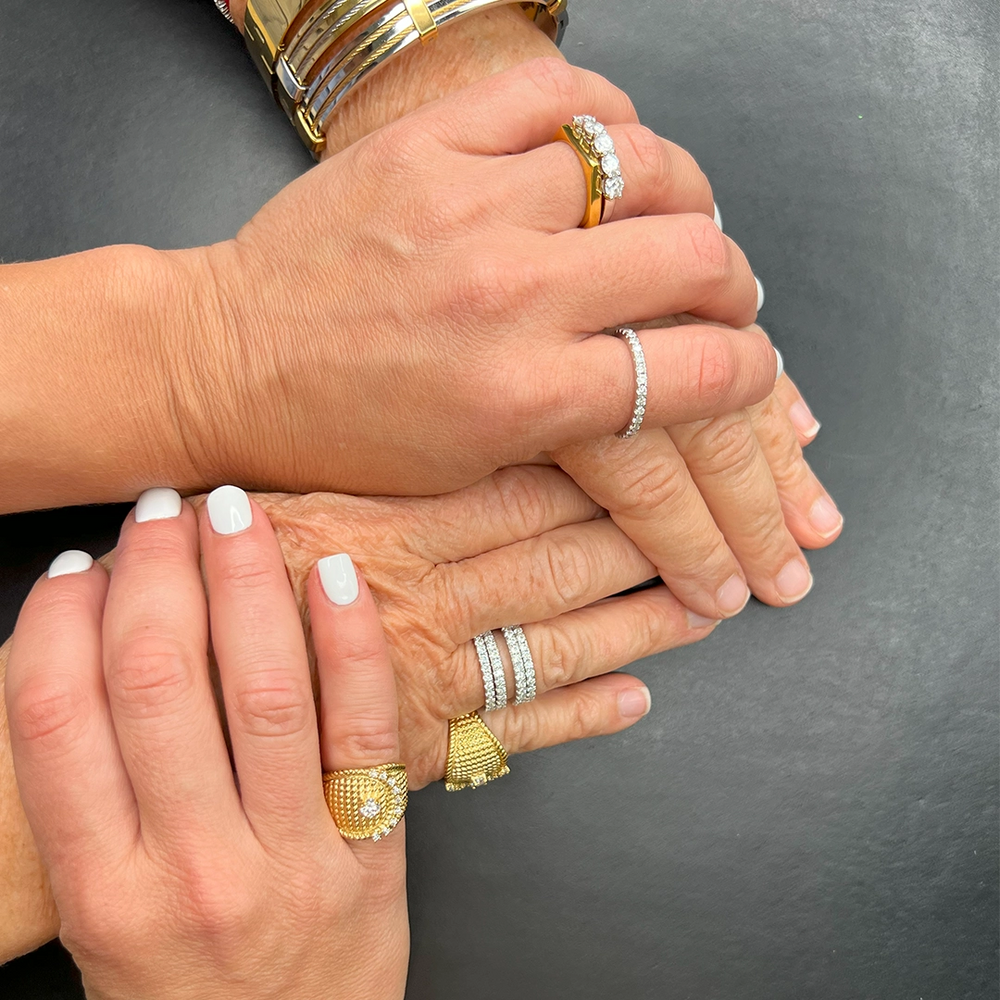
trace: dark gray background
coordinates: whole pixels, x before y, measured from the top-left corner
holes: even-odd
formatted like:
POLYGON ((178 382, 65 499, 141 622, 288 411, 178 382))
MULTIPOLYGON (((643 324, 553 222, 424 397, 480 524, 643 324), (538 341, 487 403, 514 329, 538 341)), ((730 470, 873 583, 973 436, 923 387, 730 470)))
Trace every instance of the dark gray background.
MULTIPOLYGON (((515 759, 512 777, 480 793, 448 796, 438 787, 415 796, 411 806, 412 1000, 609 997, 933 1000, 997 997, 998 766, 997 331, 998 6, 987 0, 574 0, 566 53, 628 89, 647 123, 694 151, 714 182, 728 231, 743 244, 769 291, 763 317, 824 427, 809 456, 847 515, 843 540, 813 558, 816 590, 799 608, 781 612, 754 605, 702 645, 638 665, 653 692, 653 714, 627 735, 515 759)), ((127 240, 174 248, 228 237, 266 199, 311 164, 209 0, 0 0, 0 256, 31 259, 127 240)), ((33 578, 62 547, 110 547, 123 509, 21 515, 0 520, 4 634, 33 578)), ((76 996, 53 947, 0 971, 0 996, 76 996)))

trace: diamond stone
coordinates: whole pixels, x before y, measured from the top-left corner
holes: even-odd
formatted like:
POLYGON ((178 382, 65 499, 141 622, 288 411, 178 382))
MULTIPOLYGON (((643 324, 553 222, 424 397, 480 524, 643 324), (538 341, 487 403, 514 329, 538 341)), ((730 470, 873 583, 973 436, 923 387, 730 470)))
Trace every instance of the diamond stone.
POLYGON ((619 175, 615 175, 607 178, 604 183, 604 193, 607 198, 613 200, 620 198, 624 190, 624 183, 623 178, 619 175))
POLYGON ((601 165, 606 175, 613 175, 620 172, 620 162, 615 154, 609 153, 602 158, 601 165))
POLYGON ((372 798, 368 798, 364 804, 360 807, 359 811, 360 815, 366 819, 373 819, 382 811, 382 805, 372 798))
POLYGON ((602 155, 613 153, 615 149, 614 143, 609 134, 605 133, 596 137, 593 143, 594 149, 598 154, 602 155))

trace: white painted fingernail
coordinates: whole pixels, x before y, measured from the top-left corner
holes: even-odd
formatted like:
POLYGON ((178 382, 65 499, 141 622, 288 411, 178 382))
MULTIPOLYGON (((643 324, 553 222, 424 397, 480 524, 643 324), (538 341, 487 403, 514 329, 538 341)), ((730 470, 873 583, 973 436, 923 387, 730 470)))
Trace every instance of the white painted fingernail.
POLYGON ((784 372, 784 363, 782 354, 777 348, 773 348, 777 362, 777 370, 775 378, 776 383, 781 377, 784 372))
POLYGON ((88 553, 78 550, 69 550, 56 557, 50 565, 47 575, 49 579, 66 575, 82 573, 87 571, 93 566, 93 559, 88 553))
POLYGON ((765 300, 765 292, 764 287, 760 279, 755 276, 755 280, 757 287, 758 298, 757 303, 757 311, 759 312, 763 307, 765 300))
POLYGON ((252 523, 252 511, 247 494, 240 488, 228 485, 217 488, 207 498, 207 506, 210 524, 217 533, 224 535, 236 534, 250 527, 252 523))
POLYGON ((137 523, 175 518, 180 515, 182 508, 182 501, 180 495, 175 490, 168 488, 152 488, 144 492, 138 499, 135 510, 135 519, 137 523))
POLYGON ((334 604, 345 606, 353 604, 359 596, 359 585, 356 571, 350 556, 342 553, 323 558, 318 563, 320 581, 327 596, 334 604))
POLYGON ((720 230, 720 232, 724 230, 722 217, 717 203, 714 203, 714 219, 715 223, 720 230))

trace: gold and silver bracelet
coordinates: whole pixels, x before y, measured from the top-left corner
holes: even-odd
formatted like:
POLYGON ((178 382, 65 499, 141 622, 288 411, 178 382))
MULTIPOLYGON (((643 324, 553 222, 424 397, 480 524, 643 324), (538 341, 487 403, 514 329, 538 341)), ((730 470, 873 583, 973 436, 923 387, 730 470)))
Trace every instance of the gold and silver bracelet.
MULTIPOLYGON (((512 4, 513 0, 305 0, 248 0, 244 35, 255 64, 312 154, 318 158, 325 146, 325 129, 336 109, 358 84, 405 49, 418 42, 429 44, 443 25, 492 7, 512 4)), ((558 45, 568 24, 567 0, 538 0, 516 3, 526 16, 540 25, 558 45)))

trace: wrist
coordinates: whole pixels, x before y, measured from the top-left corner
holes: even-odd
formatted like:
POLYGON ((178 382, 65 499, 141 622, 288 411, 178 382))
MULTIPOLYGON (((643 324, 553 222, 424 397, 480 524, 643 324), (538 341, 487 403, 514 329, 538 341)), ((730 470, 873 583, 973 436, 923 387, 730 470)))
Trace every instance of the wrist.
MULTIPOLYGON (((413 46, 398 55, 357 87, 337 110, 326 132, 325 158, 351 145, 359 139, 424 104, 461 89, 479 80, 535 58, 559 56, 559 50, 542 29, 531 21, 513 4, 485 10, 442 28, 431 44, 413 46)), ((247 0, 230 0, 230 10, 235 24, 242 32, 247 0)))

